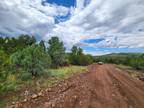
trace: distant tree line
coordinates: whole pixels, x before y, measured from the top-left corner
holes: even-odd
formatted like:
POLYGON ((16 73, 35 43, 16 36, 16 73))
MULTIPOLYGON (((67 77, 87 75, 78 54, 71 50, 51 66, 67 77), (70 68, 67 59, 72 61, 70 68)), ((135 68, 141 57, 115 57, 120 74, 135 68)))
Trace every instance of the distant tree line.
POLYGON ((91 55, 86 55, 84 54, 82 49, 75 46, 73 46, 71 50, 71 52, 69 56, 70 63, 74 65, 85 65, 92 64, 94 59, 93 58, 91 55))
POLYGON ((88 65, 92 63, 93 61, 93 57, 90 55, 86 55, 84 54, 82 49, 77 47, 78 46, 73 46, 70 53, 66 53, 66 50, 64 46, 63 42, 60 41, 58 37, 53 37, 47 42, 49 47, 47 47, 46 48, 45 43, 42 39, 40 42, 37 42, 34 36, 25 35, 21 35, 18 37, 0 37, 0 77, 1 77, 5 78, 9 71, 20 69, 31 74, 33 76, 40 76, 46 69, 53 68, 58 68, 64 66, 71 65, 88 65))
POLYGON ((138 70, 144 70, 144 54, 137 53, 131 54, 127 54, 129 53, 125 54, 118 54, 112 55, 114 54, 109 55, 99 56, 100 57, 95 57, 95 62, 101 61, 105 63, 108 63, 121 64, 130 66, 138 70))

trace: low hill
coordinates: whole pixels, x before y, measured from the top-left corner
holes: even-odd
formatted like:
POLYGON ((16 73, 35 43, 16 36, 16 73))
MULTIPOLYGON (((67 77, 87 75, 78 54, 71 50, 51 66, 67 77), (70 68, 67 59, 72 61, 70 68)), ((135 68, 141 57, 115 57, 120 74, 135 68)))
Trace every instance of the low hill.
POLYGON ((134 67, 134 68, 139 70, 140 69, 144 69, 144 53, 111 53, 113 54, 109 54, 100 56, 94 56, 95 62, 99 62, 100 61, 105 63, 109 63, 120 64, 126 65, 134 67))

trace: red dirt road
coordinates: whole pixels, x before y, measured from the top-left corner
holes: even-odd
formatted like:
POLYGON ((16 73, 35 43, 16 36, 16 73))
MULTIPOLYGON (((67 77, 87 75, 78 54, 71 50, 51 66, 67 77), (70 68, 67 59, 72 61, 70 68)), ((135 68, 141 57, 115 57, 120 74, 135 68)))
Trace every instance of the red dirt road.
POLYGON ((17 106, 19 108, 144 108, 144 84, 142 81, 135 79, 132 78, 126 73, 112 65, 105 64, 103 65, 93 65, 89 66, 89 72, 79 74, 75 75, 68 79, 60 83, 56 86, 42 93, 44 95, 37 98, 28 100, 29 101, 19 103, 17 106))

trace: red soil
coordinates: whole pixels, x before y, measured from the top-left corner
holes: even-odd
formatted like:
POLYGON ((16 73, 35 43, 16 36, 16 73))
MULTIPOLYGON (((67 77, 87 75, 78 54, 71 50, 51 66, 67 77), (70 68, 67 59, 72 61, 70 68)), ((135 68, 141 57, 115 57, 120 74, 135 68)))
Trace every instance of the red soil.
POLYGON ((38 97, 34 99, 31 99, 25 102, 21 102, 16 106, 19 108, 144 108, 144 84, 142 81, 135 79, 131 77, 126 73, 112 65, 106 64, 102 65, 93 65, 89 66, 89 72, 79 74, 75 75, 68 79, 64 81, 59 83, 59 84, 52 88, 47 90, 48 91, 43 92, 43 96, 38 97))

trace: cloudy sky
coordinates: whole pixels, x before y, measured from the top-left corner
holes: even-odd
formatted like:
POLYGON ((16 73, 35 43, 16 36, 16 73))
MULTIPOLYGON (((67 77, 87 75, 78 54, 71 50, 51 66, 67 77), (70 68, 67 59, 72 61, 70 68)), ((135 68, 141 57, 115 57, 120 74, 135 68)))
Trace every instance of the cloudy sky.
POLYGON ((28 34, 36 36, 39 41, 40 39, 47 40, 52 36, 58 36, 64 43, 68 51, 73 45, 81 46, 79 47, 83 48, 85 53, 89 53, 94 55, 98 55, 111 53, 126 52, 144 52, 144 0, 0 0, 0 36, 17 36, 21 34, 28 34))

